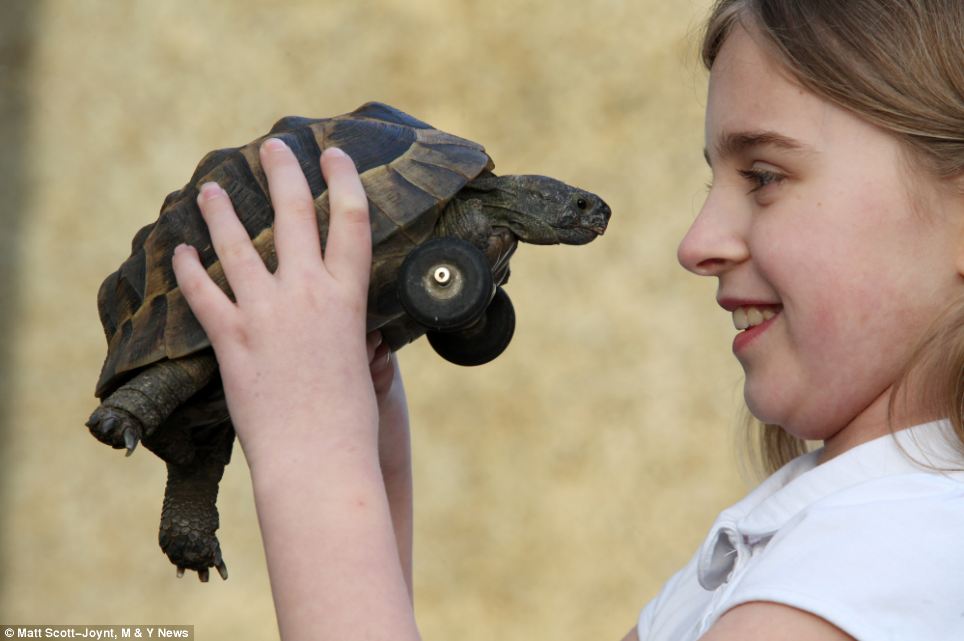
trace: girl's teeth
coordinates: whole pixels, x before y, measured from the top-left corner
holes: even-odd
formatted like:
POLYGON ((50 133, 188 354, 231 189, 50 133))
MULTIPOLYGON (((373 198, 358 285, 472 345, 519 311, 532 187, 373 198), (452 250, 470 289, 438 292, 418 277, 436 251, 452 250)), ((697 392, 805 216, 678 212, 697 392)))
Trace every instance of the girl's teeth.
POLYGON ((740 307, 733 311, 733 320, 735 328, 739 330, 743 330, 760 324, 774 317, 777 313, 771 309, 766 308, 762 310, 754 307, 740 307))

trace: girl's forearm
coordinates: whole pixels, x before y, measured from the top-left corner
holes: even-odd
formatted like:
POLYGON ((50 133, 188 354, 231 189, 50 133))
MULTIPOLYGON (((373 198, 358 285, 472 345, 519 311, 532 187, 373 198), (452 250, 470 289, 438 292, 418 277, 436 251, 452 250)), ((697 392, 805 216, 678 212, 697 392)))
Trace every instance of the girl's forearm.
POLYGON ((390 389, 379 400, 379 454, 382 473, 395 533, 399 560, 412 603, 414 599, 412 576, 413 570, 413 490, 412 459, 408 410, 402 378, 396 362, 391 362, 394 372, 390 389))
POLYGON ((397 467, 383 468, 383 474, 385 491, 389 504, 394 530, 399 561, 411 602, 414 603, 413 580, 413 482, 410 456, 406 463, 397 467))
POLYGON ((412 476, 410 470, 407 474, 399 472, 390 476, 385 476, 385 493, 387 497, 391 513, 392 525, 395 532, 395 542, 398 553, 398 559, 408 592, 410 603, 414 603, 415 598, 412 586, 412 553, 413 535, 412 500, 412 476))
POLYGON ((342 441, 337 447, 301 442, 289 448, 275 448, 272 458, 252 466, 252 481, 282 640, 287 641, 329 639, 343 641, 354 639, 418 639, 407 578, 400 557, 393 519, 379 463, 373 432, 360 431, 356 441, 342 441), (304 460, 319 452, 315 464, 306 464, 304 460))

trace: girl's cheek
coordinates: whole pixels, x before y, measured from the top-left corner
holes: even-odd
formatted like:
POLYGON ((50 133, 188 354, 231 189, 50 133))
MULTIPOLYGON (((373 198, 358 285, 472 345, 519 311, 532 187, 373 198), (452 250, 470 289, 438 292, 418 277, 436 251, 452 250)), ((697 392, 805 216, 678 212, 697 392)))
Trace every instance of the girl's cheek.
POLYGON ((809 305, 807 316, 818 341, 832 342, 834 335, 838 334, 841 327, 849 324, 844 317, 849 313, 831 301, 818 300, 809 305))

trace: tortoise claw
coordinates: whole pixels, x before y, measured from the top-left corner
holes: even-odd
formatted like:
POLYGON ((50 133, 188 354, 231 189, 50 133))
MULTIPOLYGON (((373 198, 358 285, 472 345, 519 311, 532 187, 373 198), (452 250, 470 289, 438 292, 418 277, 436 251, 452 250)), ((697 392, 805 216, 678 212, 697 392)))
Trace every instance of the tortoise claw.
POLYGON ((107 434, 114 429, 117 423, 117 419, 113 416, 110 416, 105 419, 98 424, 100 425, 95 424, 99 432, 103 435, 107 434))
POLYGON ((127 452, 125 456, 130 456, 134 451, 138 442, 137 436, 132 428, 129 427, 124 430, 123 435, 124 442, 127 449, 127 452))
POLYGON ((138 418, 125 410, 115 407, 102 405, 94 411, 86 423, 92 435, 100 441, 116 449, 126 448, 128 457, 133 452, 143 433, 143 426, 138 418))
MULTIPOLYGON (((219 560, 215 566, 223 581, 228 579, 228 570, 223 560, 219 560)), ((199 579, 202 582, 208 582, 210 577, 209 569, 205 568, 206 569, 197 570, 199 579)), ((178 565, 176 573, 178 579, 183 578, 185 571, 185 567, 179 566, 178 565)))

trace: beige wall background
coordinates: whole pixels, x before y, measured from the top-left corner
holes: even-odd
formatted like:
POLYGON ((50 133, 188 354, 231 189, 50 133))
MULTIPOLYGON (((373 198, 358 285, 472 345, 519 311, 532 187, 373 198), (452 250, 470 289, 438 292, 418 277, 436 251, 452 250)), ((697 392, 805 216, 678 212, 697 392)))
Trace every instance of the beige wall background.
POLYGON ((619 639, 663 582, 691 556, 717 513, 744 492, 733 446, 742 375, 729 350, 731 320, 714 304, 715 283, 684 273, 675 260, 676 245, 697 211, 709 176, 701 157, 705 77, 695 54, 698 29, 709 0, 458 0, 321 0, 293 2, 166 0, 6 0, 0 29, 2 249, 0 481, 0 624, 194 624, 198 639, 277 638, 247 468, 238 449, 222 483, 220 540, 232 578, 203 585, 191 576, 179 581, 156 541, 164 478, 163 464, 142 448, 130 458, 97 443, 84 427, 106 346, 95 310, 100 281, 127 256, 134 231, 155 218, 165 194, 182 186, 207 150, 251 141, 282 115, 327 116, 349 111, 370 99, 384 100, 450 132, 484 143, 502 173, 544 173, 593 190, 608 200, 615 214, 606 237, 584 248, 520 247, 508 290, 519 314, 516 337, 506 355, 484 367, 464 370, 440 360, 423 341, 401 351, 413 418, 417 502, 416 605, 425 639, 619 639))

